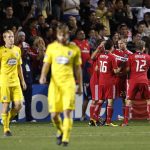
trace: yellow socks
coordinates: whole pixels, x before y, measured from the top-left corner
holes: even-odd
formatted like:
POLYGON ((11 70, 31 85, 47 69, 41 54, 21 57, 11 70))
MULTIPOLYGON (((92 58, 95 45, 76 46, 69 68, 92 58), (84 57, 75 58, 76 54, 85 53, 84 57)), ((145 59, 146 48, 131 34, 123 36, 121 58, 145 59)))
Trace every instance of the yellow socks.
POLYGON ((70 130, 71 132, 73 122, 72 118, 64 118, 63 125, 63 135, 62 142, 69 142, 70 134, 70 130))
POLYGON ((57 129, 57 136, 59 136, 63 133, 63 129, 62 120, 60 116, 58 117, 58 121, 56 122, 52 119, 53 124, 57 129))
POLYGON ((10 111, 8 113, 8 117, 9 123, 17 114, 16 110, 14 108, 10 109, 10 111))
POLYGON ((9 126, 8 114, 6 113, 2 113, 1 115, 3 123, 4 132, 9 131, 10 131, 9 126))

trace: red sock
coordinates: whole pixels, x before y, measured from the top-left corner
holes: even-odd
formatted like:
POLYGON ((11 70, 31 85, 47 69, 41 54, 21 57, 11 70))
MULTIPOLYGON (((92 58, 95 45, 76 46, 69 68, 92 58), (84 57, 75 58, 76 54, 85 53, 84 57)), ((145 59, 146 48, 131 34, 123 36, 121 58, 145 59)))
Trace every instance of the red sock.
POLYGON ((111 123, 112 115, 113 114, 113 110, 112 106, 107 106, 107 118, 106 123, 109 124, 111 123))
POLYGON ((101 110, 102 102, 100 102, 98 101, 95 107, 94 111, 94 115, 93 116, 96 121, 100 120, 99 119, 99 115, 101 110))
POLYGON ((125 117, 125 106, 123 106, 122 108, 123 114, 124 119, 125 117))
POLYGON ((148 104, 147 107, 148 119, 149 121, 150 119, 150 104, 148 104))
POLYGON ((124 123, 127 124, 128 124, 129 116, 129 112, 130 108, 131 107, 127 106, 126 105, 125 110, 124 123))
POLYGON ((96 105, 95 105, 91 103, 90 108, 90 118, 93 118, 94 110, 96 105))

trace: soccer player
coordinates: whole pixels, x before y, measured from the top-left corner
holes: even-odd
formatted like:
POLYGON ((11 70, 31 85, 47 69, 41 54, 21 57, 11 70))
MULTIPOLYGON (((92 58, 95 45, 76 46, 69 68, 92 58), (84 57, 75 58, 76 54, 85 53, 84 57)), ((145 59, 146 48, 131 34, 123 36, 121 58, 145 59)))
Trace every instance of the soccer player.
POLYGON ((103 124, 103 121, 100 119, 95 122, 95 118, 94 120, 95 116, 97 118, 99 118, 100 111, 98 108, 97 111, 94 111, 96 106, 96 104, 98 101, 98 88, 99 76, 98 63, 98 59, 101 53, 103 52, 104 48, 104 42, 106 41, 102 41, 100 45, 97 48, 92 54, 91 57, 92 73, 90 80, 90 85, 92 97, 92 101, 90 107, 90 117, 89 126, 98 126, 103 124))
MULTIPOLYGON (((117 63, 115 59, 115 58, 111 52, 113 51, 114 47, 113 42, 111 40, 107 40, 105 44, 105 48, 104 52, 100 55, 98 59, 99 77, 99 99, 96 105, 95 111, 99 110, 97 109, 101 110, 101 108, 103 101, 107 99, 108 100, 107 113, 106 125, 109 126, 118 126, 113 124, 112 124, 111 120, 113 112, 113 107, 112 109, 113 101, 114 97, 115 99, 115 89, 114 74, 119 72, 120 70, 120 68, 118 68, 117 63)), ((95 118, 96 122, 98 119, 99 118, 95 118)))
POLYGON ((82 113, 82 117, 79 119, 82 121, 86 120, 86 111, 88 104, 91 99, 91 95, 90 84, 89 85, 91 75, 90 74, 89 70, 90 66, 89 64, 90 56, 90 45, 88 40, 86 39, 84 31, 81 29, 79 29, 76 34, 76 39, 73 40, 74 43, 76 43, 76 45, 80 48, 82 61, 82 67, 83 83, 83 96, 82 113))
POLYGON ((131 53, 128 49, 127 51, 125 40, 124 42, 124 39, 120 39, 118 42, 118 48, 120 49, 115 49, 113 52, 113 54, 116 58, 117 63, 118 67, 121 67, 122 68, 119 74, 116 74, 115 77, 116 93, 116 97, 119 98, 119 97, 122 98, 123 102, 124 106, 123 104, 123 115, 124 117, 125 107, 126 91, 126 86, 127 76, 125 68, 126 63, 128 59, 128 56, 132 54, 132 51, 131 53))
POLYGON ((71 117, 71 113, 75 106, 75 96, 76 86, 75 84, 74 73, 77 78, 78 83, 77 94, 81 94, 82 90, 82 86, 81 65, 81 57, 80 50, 76 45, 69 42, 69 31, 68 27, 64 24, 60 24, 57 28, 57 41, 54 42, 47 47, 46 53, 40 79, 39 82, 42 84, 46 83, 46 77, 50 67, 51 67, 51 78, 49 87, 48 98, 49 106, 49 110, 51 114, 51 118, 54 125, 57 129, 57 143, 58 145, 63 144, 63 146, 67 146, 69 142, 70 132, 72 127, 73 121, 71 117), (62 124, 62 119, 61 119, 60 114, 62 111, 64 115, 64 119, 62 124))
POLYGON ((143 53, 143 51, 145 47, 145 42, 143 41, 138 41, 140 42, 136 43, 136 53, 130 55, 127 63, 127 68, 126 68, 129 73, 129 82, 127 88, 127 100, 125 110, 125 116, 124 121, 122 125, 123 126, 129 125, 128 124, 129 111, 132 104, 132 100, 135 100, 135 97, 138 92, 140 92, 141 98, 147 101, 147 109, 149 117, 150 115, 150 93, 148 81, 147 74, 147 72, 150 66, 150 56, 146 54, 143 53))
POLYGON ((1 114, 3 125, 4 132, 4 136, 12 136, 9 125, 10 121, 14 118, 21 108, 21 101, 23 98, 21 86, 22 85, 23 89, 26 89, 26 85, 24 79, 21 66, 22 61, 21 58, 21 52, 20 48, 14 45, 14 35, 12 31, 10 30, 8 30, 3 33, 3 37, 5 44, 4 46, 0 47, 0 65, 1 63, 0 69, 1 79, 0 77, 1 88, 1 92, 2 110, 2 114, 1 114), (9 105, 11 101, 15 104, 14 105, 9 111, 9 105), (20 82, 19 80, 20 77, 20 82), (20 84, 21 81, 21 85, 20 84))

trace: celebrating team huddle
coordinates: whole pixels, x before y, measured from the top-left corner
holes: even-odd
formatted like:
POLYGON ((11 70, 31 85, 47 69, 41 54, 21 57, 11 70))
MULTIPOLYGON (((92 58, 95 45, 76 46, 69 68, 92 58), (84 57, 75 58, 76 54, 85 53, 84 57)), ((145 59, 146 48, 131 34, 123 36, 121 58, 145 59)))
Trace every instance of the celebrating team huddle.
POLYGON ((90 120, 89 125, 100 126, 102 123, 99 117, 100 110, 104 100, 108 100, 107 111, 107 116, 105 125, 110 126, 118 126, 111 122, 111 118, 113 113, 113 109, 112 107, 114 99, 118 97, 122 98, 124 102, 123 110, 124 120, 122 126, 128 125, 129 115, 129 111, 133 100, 135 100, 136 93, 140 92, 141 98, 147 101, 148 114, 150 117, 150 99, 149 82, 147 76, 147 72, 150 66, 150 56, 143 53, 146 44, 142 41, 136 44, 137 51, 133 54, 126 49, 125 43, 122 39, 118 41, 119 49, 114 49, 114 46, 111 40, 107 40, 103 45, 101 44, 95 52, 92 57, 93 61, 93 64, 97 63, 97 66, 93 65, 95 69, 91 78, 91 83, 92 98, 93 100, 90 107, 90 120), (95 77, 97 82, 93 82, 95 77))

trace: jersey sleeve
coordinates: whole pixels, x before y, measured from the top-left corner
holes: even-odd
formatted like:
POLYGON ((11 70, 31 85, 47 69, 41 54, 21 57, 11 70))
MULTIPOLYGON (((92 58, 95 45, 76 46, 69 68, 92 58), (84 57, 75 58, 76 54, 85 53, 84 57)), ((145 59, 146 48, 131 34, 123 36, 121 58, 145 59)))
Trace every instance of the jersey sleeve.
POLYGON ((115 57, 115 56, 112 55, 111 59, 112 63, 112 65, 113 69, 117 69, 118 68, 117 61, 115 57))
POLYGON ((76 65, 81 65, 82 64, 81 55, 80 49, 77 47, 76 48, 77 51, 75 56, 74 63, 76 65))
POLYGON ((48 46, 45 54, 43 62, 45 62, 51 64, 52 63, 52 59, 51 48, 52 47, 48 46))

